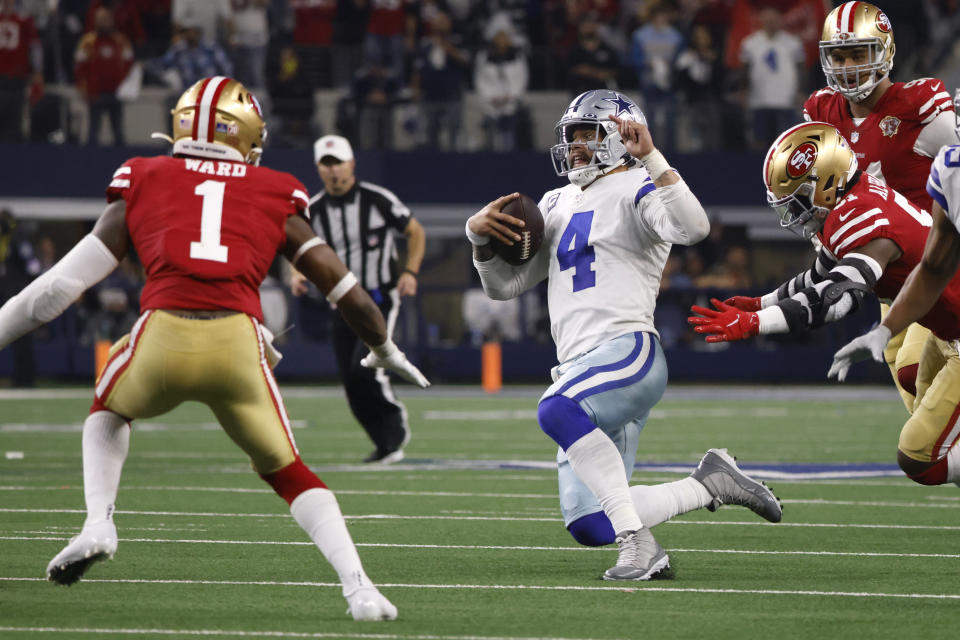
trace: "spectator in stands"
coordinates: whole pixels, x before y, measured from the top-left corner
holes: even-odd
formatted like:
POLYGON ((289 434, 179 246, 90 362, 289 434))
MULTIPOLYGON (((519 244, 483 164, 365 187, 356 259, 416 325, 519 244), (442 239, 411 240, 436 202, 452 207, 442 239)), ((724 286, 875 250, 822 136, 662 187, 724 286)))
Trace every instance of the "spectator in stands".
MULTIPOLYGON (((331 47, 334 41, 334 22, 339 13, 337 0, 289 0, 289 5, 293 12, 293 41, 296 47, 296 55, 300 63, 301 73, 313 86, 328 87, 332 85, 331 56, 331 47)), ((353 8, 357 0, 345 0, 344 5, 353 8)))
POLYGON ((529 79, 528 61, 517 44, 517 37, 513 26, 505 14, 497 14, 487 25, 485 34, 489 42, 488 47, 477 54, 474 70, 474 86, 480 98, 487 148, 499 151, 512 151, 517 145, 518 124, 525 108, 524 101, 529 79))
POLYGON ((134 47, 138 48, 144 45, 146 41, 146 34, 141 20, 138 0, 91 0, 86 14, 85 27, 87 32, 95 31, 97 27, 97 14, 100 8, 107 8, 111 14, 115 30, 125 36, 134 47))
POLYGON ((17 11, 16 0, 0 0, 0 48, 4 51, 0 57, 0 142, 20 142, 24 139, 23 124, 23 111, 27 96, 27 88, 31 83, 42 84, 43 80, 42 44, 37 35, 32 18, 17 11))
POLYGON ((201 31, 201 40, 206 44, 210 45, 216 43, 222 45, 230 40, 232 32, 232 9, 229 0, 172 0, 171 7, 171 16, 174 32, 185 27, 198 27, 201 31))
POLYGON ((728 289, 741 291, 750 289, 755 285, 749 268, 749 253, 743 245, 733 245, 727 249, 723 259, 720 263, 714 265, 694 280, 694 284, 700 288, 728 289))
POLYGON ((89 116, 87 144, 99 145, 100 128, 104 114, 109 117, 115 145, 125 146, 123 115, 123 105, 117 95, 117 90, 133 64, 133 48, 127 37, 115 29, 112 10, 102 5, 95 13, 94 30, 85 34, 78 45, 75 57, 74 75, 77 89, 87 102, 89 116))
POLYGON ((763 26, 743 40, 741 47, 741 60, 746 68, 749 115, 751 124, 751 146, 757 150, 766 149, 776 136, 796 122, 798 109, 804 98, 801 94, 800 80, 803 76, 804 51, 801 41, 795 36, 782 30, 782 13, 775 7, 769 6, 761 9, 759 14, 763 26))
POLYGON ((363 43, 363 56, 366 64, 384 68, 390 76, 402 80, 405 76, 405 61, 414 51, 417 26, 416 15, 416 0, 366 0, 369 7, 367 28, 363 43))
POLYGON ((233 28, 230 44, 233 57, 236 79, 255 91, 261 90, 266 87, 265 72, 267 49, 269 34, 267 15, 268 0, 231 0, 233 15, 233 28))
POLYGON ((371 65, 359 70, 353 78, 348 95, 338 103, 337 128, 344 136, 355 140, 359 148, 391 149, 393 145, 393 123, 394 109, 403 96, 404 87, 398 78, 390 73, 386 67, 371 65))
POLYGON ((173 32, 171 14, 171 0, 136 0, 140 11, 140 16, 146 37, 146 41, 142 51, 135 49, 138 58, 145 58, 149 59, 161 56, 168 46, 171 40, 173 32))
POLYGON ((145 279, 141 266, 128 255, 114 271, 92 289, 96 310, 90 318, 87 327, 92 341, 107 340, 114 342, 130 332, 138 317, 140 293, 145 279))
POLYGON ((683 36, 671 23, 671 9, 663 4, 658 4, 650 9, 648 22, 634 32, 631 41, 631 62, 636 73, 643 98, 642 106, 652 135, 663 152, 668 153, 674 148, 676 123, 672 73, 675 61, 683 46, 683 36))
POLYGON ((620 65, 617 52, 600 38, 600 24, 589 14, 579 25, 578 39, 569 52, 567 59, 568 78, 567 87, 572 95, 578 95, 588 90, 600 88, 617 89, 620 65))
POLYGON ((411 80, 413 99, 420 103, 427 133, 427 143, 430 149, 455 150, 462 120, 463 98, 463 87, 470 64, 469 54, 460 47, 460 38, 451 32, 451 19, 445 12, 436 12, 429 24, 429 35, 423 39, 414 62, 414 68, 411 80))
POLYGON ((280 121, 276 139, 280 144, 293 147, 304 146, 314 139, 311 123, 314 111, 314 102, 311 84, 304 78, 299 58, 294 48, 287 46, 280 51, 277 71, 271 94, 273 113, 280 121))
POLYGON ((724 72, 720 51, 713 43, 713 39, 708 28, 703 25, 697 25, 692 29, 690 46, 683 51, 677 59, 675 66, 676 85, 679 93, 682 97, 685 128, 690 138, 690 151, 718 148, 720 139, 718 125, 720 121, 724 88, 723 84, 724 72))
POLYGON ((215 42, 202 42, 202 30, 197 22, 191 22, 192 18, 183 18, 187 21, 181 24, 178 38, 170 47, 163 57, 156 61, 154 67, 174 88, 189 87, 202 78, 216 75, 232 76, 233 70, 232 63, 220 45, 215 42), (168 76, 171 72, 175 74, 175 79, 168 76))
MULTIPOLYGON (((3 208, 0 212, 0 300, 7 300, 15 295, 41 272, 41 265, 35 254, 33 244, 10 210, 3 208)), ((30 387, 34 386, 35 365, 32 335, 27 334, 11 345, 13 361, 13 387, 30 387)))

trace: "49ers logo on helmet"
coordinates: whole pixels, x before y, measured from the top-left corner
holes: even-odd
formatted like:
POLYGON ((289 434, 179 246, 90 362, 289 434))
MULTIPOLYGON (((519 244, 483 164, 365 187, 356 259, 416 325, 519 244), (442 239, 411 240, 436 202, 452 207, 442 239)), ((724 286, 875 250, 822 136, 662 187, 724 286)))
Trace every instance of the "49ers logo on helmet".
POLYGON ((879 30, 884 33, 888 33, 892 30, 892 26, 888 18, 884 12, 880 11, 876 17, 876 25, 879 30))
POLYGON ((797 147, 792 154, 788 162, 786 167, 788 175, 794 179, 799 178, 809 172, 813 165, 817 157, 818 151, 816 146, 811 142, 805 142, 797 147))

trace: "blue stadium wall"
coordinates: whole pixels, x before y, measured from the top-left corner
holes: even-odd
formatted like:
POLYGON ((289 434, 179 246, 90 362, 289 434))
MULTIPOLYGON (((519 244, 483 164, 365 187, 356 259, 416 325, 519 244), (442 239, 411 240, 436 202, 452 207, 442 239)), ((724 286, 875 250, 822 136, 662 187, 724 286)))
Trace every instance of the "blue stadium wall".
MULTIPOLYGON (((506 192, 521 191, 536 197, 560 183, 545 152, 451 154, 361 151, 357 153, 359 177, 394 189, 409 203, 482 203, 506 192)), ((875 301, 870 308, 811 337, 748 341, 708 350, 699 344, 676 347, 666 351, 672 381, 787 382, 823 382, 835 348, 876 322, 875 301)), ((132 155, 156 155, 158 147, 136 148, 0 145, 1 198, 100 198, 113 170, 132 155)), ((703 153, 670 158, 706 206, 761 206, 766 204, 758 170, 763 158, 751 153, 703 153)), ((469 347, 411 347, 407 351, 432 379, 451 382, 479 382, 480 350, 469 347)), ((93 372, 92 348, 57 340, 35 344, 38 377, 89 380, 93 372)), ((280 380, 336 379, 335 361, 330 346, 309 341, 286 346, 284 360, 276 372, 280 380)), ((556 357, 552 345, 524 343, 507 345, 503 357, 505 381, 545 382, 556 357)), ((270 149, 264 156, 264 165, 296 175, 312 191, 319 186, 309 150, 270 149)), ((850 378, 859 382, 888 380, 885 366, 870 364, 855 368, 850 378)), ((0 379, 12 373, 11 349, 0 350, 0 379)))

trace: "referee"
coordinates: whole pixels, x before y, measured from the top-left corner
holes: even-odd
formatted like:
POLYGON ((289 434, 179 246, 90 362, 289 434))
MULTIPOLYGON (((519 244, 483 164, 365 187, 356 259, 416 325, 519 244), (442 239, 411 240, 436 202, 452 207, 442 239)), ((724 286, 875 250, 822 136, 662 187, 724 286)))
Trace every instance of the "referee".
MULTIPOLYGON (((377 185, 356 180, 354 155, 349 141, 342 136, 328 135, 316 140, 314 147, 314 159, 325 189, 310 199, 310 217, 315 232, 333 248, 378 305, 387 321, 388 335, 392 336, 399 310, 400 296, 413 296, 417 290, 417 276, 425 251, 425 231, 406 206, 390 191, 377 185), (406 263, 404 269, 399 269, 393 231, 401 232, 407 239, 406 263)), ((389 378, 384 370, 364 368, 359 362, 370 351, 337 313, 333 317, 333 342, 339 370, 351 410, 375 445, 375 449, 363 462, 388 464, 404 459, 403 448, 411 438, 406 409, 395 397, 389 378)), ((291 290, 297 297, 307 291, 306 279, 294 271, 291 281, 291 290)))

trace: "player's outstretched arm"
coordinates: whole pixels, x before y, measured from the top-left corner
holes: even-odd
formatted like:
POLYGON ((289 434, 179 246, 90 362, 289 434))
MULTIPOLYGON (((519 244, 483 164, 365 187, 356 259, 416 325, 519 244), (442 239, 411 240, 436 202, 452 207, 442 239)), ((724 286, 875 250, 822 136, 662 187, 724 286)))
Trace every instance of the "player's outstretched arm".
POLYGON ((422 387, 429 386, 429 382, 415 366, 410 363, 389 337, 382 313, 354 276, 339 259, 334 251, 314 233, 308 222, 298 216, 291 216, 286 223, 287 240, 282 252, 295 268, 318 287, 330 303, 335 305, 346 323, 371 348, 371 353, 360 363, 375 368, 383 367, 394 371, 409 381, 422 387))
POLYGON ((129 240, 125 220, 125 203, 120 199, 107 206, 91 233, 86 236, 50 269, 32 282, 19 293, 7 301, 0 310, 0 349, 28 332, 54 319, 64 312, 77 298, 112 272, 126 253, 129 240))

